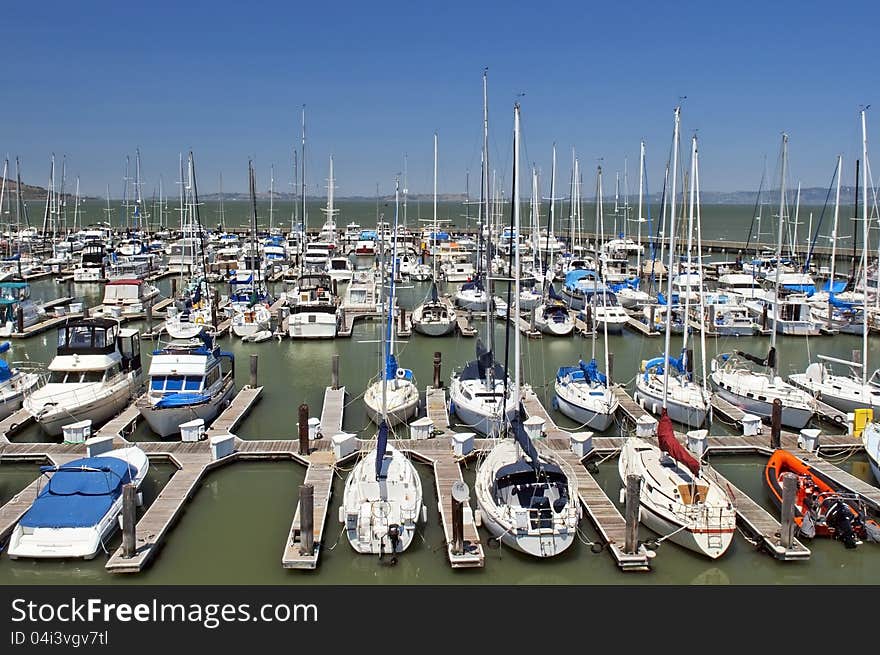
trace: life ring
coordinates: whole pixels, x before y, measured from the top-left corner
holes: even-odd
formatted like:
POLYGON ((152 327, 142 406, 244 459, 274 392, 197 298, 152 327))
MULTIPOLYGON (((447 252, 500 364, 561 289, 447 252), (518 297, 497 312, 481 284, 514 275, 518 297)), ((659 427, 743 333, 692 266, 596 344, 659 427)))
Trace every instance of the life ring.
POLYGON ((401 368, 398 368, 395 374, 397 379, 403 379, 405 378, 407 373, 405 369, 401 368))
POLYGON ((201 316, 197 316, 195 320, 195 324, 199 325, 203 325, 205 322, 204 318, 201 316))

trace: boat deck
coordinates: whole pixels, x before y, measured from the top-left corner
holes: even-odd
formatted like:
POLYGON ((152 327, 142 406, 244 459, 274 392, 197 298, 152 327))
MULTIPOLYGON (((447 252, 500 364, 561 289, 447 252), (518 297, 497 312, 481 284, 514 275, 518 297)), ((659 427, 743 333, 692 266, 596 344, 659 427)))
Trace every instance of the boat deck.
POLYGON ((0 422, 0 444, 5 443, 9 443, 9 437, 31 424, 35 419, 25 408, 21 408, 0 422))

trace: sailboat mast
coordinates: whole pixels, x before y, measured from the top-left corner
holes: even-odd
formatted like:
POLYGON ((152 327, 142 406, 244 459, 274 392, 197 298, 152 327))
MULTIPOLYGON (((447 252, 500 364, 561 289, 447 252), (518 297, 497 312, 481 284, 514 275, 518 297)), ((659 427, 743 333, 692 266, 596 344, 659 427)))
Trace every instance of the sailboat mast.
POLYGON ((438 136, 435 131, 434 135, 433 184, 433 217, 434 221, 433 226, 432 262, 433 270, 432 280, 436 283, 437 275, 437 261, 436 250, 437 228, 437 190, 438 156, 438 136))
MULTIPOLYGON (((483 151, 482 155, 483 163, 482 180, 485 224, 487 228, 485 255, 486 266, 485 273, 486 310, 487 314, 487 346, 490 353, 494 353, 494 336, 493 313, 491 309, 492 301, 491 266, 491 234, 489 172, 488 141, 488 102, 487 79, 487 69, 483 71, 483 151)), ((494 367, 490 366, 487 374, 491 382, 492 371, 494 367)))
MULTIPOLYGON (((695 190, 696 200, 696 221, 697 251, 702 258, 702 243, 701 206, 699 180, 699 152, 696 146, 696 138, 695 136, 694 165, 692 185, 695 190)), ((701 364, 702 387, 703 391, 707 389, 706 370, 706 329, 701 329, 700 334, 701 364)), ((700 316, 704 319, 706 315, 705 306, 705 296, 703 292, 703 287, 702 266, 700 266, 700 308, 699 306, 700 316)), ((711 422, 712 408, 710 403, 709 408, 710 424, 711 422)))
POLYGON ((680 124, 680 107, 676 107, 674 111, 673 160, 670 202, 669 251, 667 277, 667 292, 665 338, 664 355, 663 398, 663 410, 667 408, 668 385, 669 375, 669 353, 671 337, 672 309, 672 288, 674 253, 673 242, 675 231, 675 205, 678 159, 678 148, 680 124))
POLYGON ((394 323, 394 302, 395 280, 397 273, 397 240, 396 236, 398 227, 400 185, 397 177, 395 184, 395 210, 394 221, 392 229, 392 245, 389 305, 389 319, 388 326, 389 354, 394 354, 394 340, 395 336, 394 323))
POLYGON ((641 259, 642 248, 641 241, 641 227, 643 220, 644 180, 645 150, 645 143, 642 139, 640 143, 639 184, 638 201, 637 244, 638 246, 637 251, 636 262, 637 278, 641 279, 642 272, 641 259))
MULTIPOLYGON (((828 285, 829 294, 833 293, 836 262, 836 245, 839 215, 840 194, 842 165, 842 156, 839 154, 838 159, 836 173, 836 195, 834 215, 833 226, 831 234, 831 241, 832 247, 830 269, 830 277, 828 285)), ((831 311, 829 306, 829 313, 831 311)))
MULTIPOLYGON (((683 319, 684 325, 682 347, 683 351, 686 349, 688 340, 688 332, 687 325, 691 291, 692 253, 694 220, 695 186, 691 178, 689 200, 688 231, 686 262, 686 290, 684 306, 683 319)), ((692 179, 696 160, 697 146, 697 140, 695 135, 692 139, 691 165, 692 179)))
POLYGON ((270 176, 269 199, 269 231, 271 235, 273 229, 274 207, 274 164, 270 164, 270 176))
POLYGON ((863 197, 862 206, 863 240, 862 265, 863 289, 863 303, 862 356, 861 360, 862 366, 862 384, 867 385, 868 353, 867 303, 868 291, 867 277, 868 251, 868 184, 867 173, 868 169, 867 150, 866 109, 862 108, 860 112, 862 135, 862 177, 863 197))
POLYGON ((306 207, 306 190, 305 171, 306 167, 305 162, 306 134, 305 121, 305 104, 302 107, 302 125, 301 148, 301 191, 302 223, 303 225, 301 242, 301 253, 304 258, 305 245, 307 240, 307 229, 308 225, 306 207))
MULTIPOLYGON (((512 195, 515 243, 514 252, 514 268, 513 272, 515 284, 514 295, 514 316, 520 317, 520 250, 518 246, 518 238, 520 230, 520 192, 519 171, 520 137, 520 103, 515 103, 514 121, 513 170, 513 190, 512 195)), ((513 396, 516 401, 516 407, 519 408, 520 394, 521 364, 521 353, 520 332, 517 327, 514 342, 514 367, 513 396)))
MULTIPOLYGON (((779 288, 781 272, 781 263, 780 263, 784 222, 785 196, 785 185, 787 170, 787 155, 788 135, 783 132, 782 139, 782 155, 780 189, 780 200, 778 220, 778 233, 776 253, 775 257, 776 261, 774 302, 775 304, 771 337, 771 348, 775 348, 776 344, 776 334, 780 305, 779 288)), ((774 365, 772 369, 774 378, 776 374, 776 358, 773 358, 774 365)))

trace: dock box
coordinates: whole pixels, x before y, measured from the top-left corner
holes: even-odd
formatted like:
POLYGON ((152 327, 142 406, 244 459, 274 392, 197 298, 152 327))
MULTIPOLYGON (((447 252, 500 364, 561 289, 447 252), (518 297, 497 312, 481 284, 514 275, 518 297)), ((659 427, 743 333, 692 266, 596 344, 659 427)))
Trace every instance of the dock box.
POLYGON ((337 461, 342 459, 354 453, 357 447, 356 435, 348 433, 341 433, 334 435, 331 439, 333 455, 337 461))
POLYGON ((741 420, 743 436, 755 436, 761 433, 762 429, 762 425, 761 418, 755 415, 749 414, 747 413, 742 416, 741 420))
POLYGON ((818 429, 805 428, 800 431, 797 444, 799 448, 811 453, 816 452, 819 446, 820 430, 818 429))
POLYGON ((215 461, 230 455, 234 452, 234 435, 229 434, 211 437, 210 443, 212 458, 215 461))
POLYGON ((708 430, 704 429, 699 429, 686 432, 686 438, 687 448, 697 459, 701 459, 707 448, 708 430))
POLYGON ((455 433, 452 437, 452 444, 455 455, 463 457, 473 451, 475 434, 470 432, 466 433, 455 433))
POLYGON ((573 453, 582 458, 586 456, 593 448, 592 442, 593 432, 585 431, 587 432, 575 432, 570 435, 570 447, 573 453))
POLYGON ((318 439, 322 436, 319 429, 321 424, 321 420, 316 417, 311 417, 308 421, 308 436, 310 441, 318 439))
POLYGON ((542 438, 544 435, 543 429, 546 422, 545 419, 539 416, 531 416, 523 422, 524 429, 529 438, 533 440, 542 438))
POLYGON ((89 419, 76 422, 62 426, 63 438, 64 443, 72 443, 79 444, 83 443, 90 438, 92 421, 89 419))
POLYGON ((424 417, 410 423, 410 438, 413 440, 423 440, 431 438, 434 425, 432 420, 428 417, 424 417))
POLYGON ((97 457, 113 449, 113 436, 107 436, 105 437, 91 437, 85 441, 87 452, 87 457, 97 457))
POLYGON ((643 415, 638 418, 636 422, 636 436, 641 437, 650 437, 655 435, 657 427, 658 421, 650 415, 643 415))
POLYGON ((205 424, 204 419, 198 418, 179 425, 182 442, 196 442, 204 438, 205 432, 205 424))

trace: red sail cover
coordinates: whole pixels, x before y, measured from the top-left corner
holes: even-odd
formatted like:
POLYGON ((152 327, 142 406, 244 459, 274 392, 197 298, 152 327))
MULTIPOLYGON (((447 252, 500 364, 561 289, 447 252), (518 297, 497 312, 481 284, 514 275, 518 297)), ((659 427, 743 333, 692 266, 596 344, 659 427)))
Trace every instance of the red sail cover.
POLYGON ((657 432, 660 449, 688 468, 695 475, 699 475, 700 466, 698 461, 679 443, 675 436, 672 422, 664 409, 658 424, 657 432))

